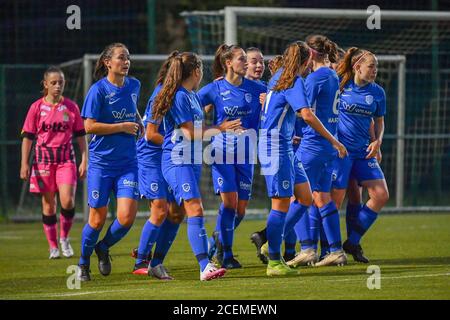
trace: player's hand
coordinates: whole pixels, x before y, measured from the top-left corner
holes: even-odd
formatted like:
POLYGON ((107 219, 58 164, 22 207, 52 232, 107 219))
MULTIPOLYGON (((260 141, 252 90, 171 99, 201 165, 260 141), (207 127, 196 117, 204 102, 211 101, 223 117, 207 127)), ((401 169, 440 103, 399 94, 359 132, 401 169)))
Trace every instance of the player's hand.
POLYGON ((86 162, 84 161, 82 161, 79 166, 78 170, 79 176, 80 179, 83 180, 86 178, 87 169, 86 162))
POLYGON ((338 152, 339 158, 343 158, 348 155, 347 150, 343 144, 336 140, 336 141, 333 145, 333 146, 338 152))
POLYGON ((28 163, 26 164, 22 164, 20 171, 20 178, 26 181, 28 181, 30 174, 30 168, 28 164, 28 163))
POLYGON ((294 145, 298 145, 300 143, 301 139, 302 138, 298 136, 294 136, 293 139, 293 143, 294 145))
POLYGON ((139 127, 138 123, 134 122, 125 122, 121 123, 121 131, 128 134, 135 135, 136 135, 139 129, 139 127))
POLYGON ((382 155, 381 148, 380 148, 376 156, 376 159, 379 164, 381 164, 382 159, 382 155))
POLYGON ((259 97, 259 98, 260 103, 263 107, 265 102, 266 96, 267 94, 265 93, 261 93, 259 97))
POLYGON ((219 126, 219 130, 223 132, 223 131, 232 130, 232 131, 237 130, 243 129, 241 125, 241 119, 230 120, 229 121, 227 117, 219 126))
POLYGON ((371 142, 367 149, 365 150, 369 153, 368 154, 366 157, 366 159, 370 159, 376 157, 380 149, 381 145, 380 141, 378 140, 374 140, 376 141, 371 142))

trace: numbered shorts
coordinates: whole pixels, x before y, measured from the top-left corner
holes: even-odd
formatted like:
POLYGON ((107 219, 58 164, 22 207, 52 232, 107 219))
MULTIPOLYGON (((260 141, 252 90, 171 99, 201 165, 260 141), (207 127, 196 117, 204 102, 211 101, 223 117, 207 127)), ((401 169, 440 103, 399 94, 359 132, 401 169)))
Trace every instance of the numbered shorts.
POLYGON ((329 193, 331 189, 334 156, 322 156, 314 155, 305 151, 299 152, 300 150, 296 153, 300 155, 300 159, 305 171, 311 186, 311 191, 325 192, 329 193))
POLYGON ((214 191, 216 195, 225 192, 238 192, 238 199, 245 200, 249 200, 251 196, 253 176, 254 172, 254 164, 212 164, 212 176, 214 191))
POLYGON ((373 180, 385 179, 384 175, 376 159, 377 158, 367 159, 352 159, 347 156, 343 159, 337 158, 333 161, 332 184, 333 189, 346 189, 350 178, 356 179, 359 184, 364 181, 373 180))
POLYGON ((71 162, 64 162, 66 163, 52 164, 42 164, 33 163, 30 180, 30 192, 35 193, 53 192, 57 192, 60 185, 66 184, 76 186, 77 184, 77 168, 75 163, 71 162))
POLYGON ((138 173, 139 190, 141 198, 145 198, 149 200, 160 199, 165 199, 169 202, 173 202, 174 200, 173 196, 166 181, 163 176, 161 166, 153 166, 151 167, 139 166, 138 173))
POLYGON ((89 165, 87 174, 88 192, 88 203, 91 208, 100 208, 108 205, 110 193, 113 192, 116 198, 127 198, 135 200, 138 200, 140 196, 138 184, 138 169, 137 165, 133 165, 126 168, 118 169, 114 170, 110 169, 106 169, 94 168, 89 165))
POLYGON ((294 185, 300 184, 304 183, 309 182, 307 175, 301 162, 298 158, 296 154, 294 154, 294 166, 295 174, 294 185))
MULTIPOLYGON (((293 190, 295 178, 294 160, 294 156, 293 152, 287 152, 279 157, 279 166, 274 174, 269 174, 265 175, 265 178, 268 195, 270 198, 277 197, 283 198, 286 197, 291 197, 293 194, 293 190)), ((269 170, 266 172, 270 172, 273 170, 269 170)))
POLYGON ((201 165, 178 165, 168 164, 163 161, 162 169, 163 175, 168 185, 172 190, 173 196, 178 205, 182 205, 183 200, 188 200, 196 198, 201 198, 200 189, 201 165))

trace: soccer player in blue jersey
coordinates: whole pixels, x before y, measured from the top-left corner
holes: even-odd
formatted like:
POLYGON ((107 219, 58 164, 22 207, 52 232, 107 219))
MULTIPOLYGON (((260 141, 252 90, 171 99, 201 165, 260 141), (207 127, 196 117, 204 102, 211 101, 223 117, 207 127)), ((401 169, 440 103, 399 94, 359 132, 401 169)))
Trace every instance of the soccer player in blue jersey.
POLYGON ((338 150, 340 158, 346 155, 345 147, 336 140, 313 113, 310 107, 303 78, 307 69, 311 51, 307 44, 300 40, 289 45, 283 56, 283 66, 271 79, 268 86, 269 91, 266 98, 261 119, 261 126, 260 139, 258 147, 258 153, 262 168, 262 172, 265 176, 268 193, 272 203, 267 222, 267 232, 269 261, 266 272, 268 276, 294 275, 298 273, 285 264, 280 253, 281 249, 282 235, 286 230, 285 224, 287 214, 290 209, 290 198, 294 193, 297 200, 296 207, 293 211, 296 215, 299 211, 304 213, 312 202, 311 192, 307 180, 299 183, 295 178, 294 156, 292 142, 296 113, 298 111, 306 123, 317 131, 330 142, 332 146, 338 150))
POLYGON ((161 168, 162 146, 165 132, 163 126, 160 122, 152 120, 152 104, 154 99, 161 89, 164 80, 171 62, 179 53, 178 51, 173 51, 160 68, 156 82, 156 87, 149 99, 143 119, 146 130, 146 137, 142 138, 137 141, 137 154, 139 173, 139 188, 141 196, 147 198, 149 203, 149 208, 151 213, 142 230, 139 245, 137 249, 135 265, 133 269, 133 274, 141 274, 150 275, 162 280, 173 280, 162 263, 176 236, 180 225, 184 217, 184 213, 174 200, 163 176, 161 168), (152 259, 149 259, 153 245, 156 243, 155 251, 152 259))
POLYGON ((264 57, 260 49, 255 47, 251 47, 246 49, 246 51, 248 66, 245 77, 247 79, 259 82, 265 85, 267 84, 261 80, 264 74, 265 68, 264 57))
POLYGON ((229 46, 224 44, 217 49, 213 68, 215 78, 219 78, 201 89, 198 94, 202 106, 214 105, 214 124, 218 125, 226 119, 234 120, 239 118, 246 133, 239 135, 228 132, 214 137, 212 144, 214 159, 212 166, 212 176, 215 194, 220 194, 222 202, 219 209, 216 228, 223 252, 223 257, 219 251, 217 257, 220 264, 227 269, 240 268, 240 264, 233 256, 232 247, 234 230, 244 218, 246 207, 251 196, 256 148, 257 130, 258 130, 261 111, 261 105, 259 99, 260 94, 266 92, 266 88, 263 84, 245 78, 247 67, 247 59, 245 51, 236 45, 229 46))
POLYGON ((138 171, 136 155, 136 139, 139 129, 143 130, 137 108, 137 104, 140 90, 140 81, 127 76, 130 68, 130 59, 129 52, 126 46, 120 43, 113 43, 105 48, 98 60, 95 69, 94 76, 98 81, 91 86, 84 103, 81 115, 85 120, 85 126, 86 132, 93 135, 89 147, 89 157, 87 179, 88 186, 89 220, 82 232, 80 266, 78 277, 82 281, 90 281, 89 271, 90 259, 94 248, 98 257, 98 267, 101 274, 105 276, 109 275, 111 271, 109 248, 125 236, 133 224, 137 210, 137 201, 139 197, 138 182, 138 171), (107 206, 111 191, 115 194, 117 201, 117 217, 109 227, 103 239, 97 243, 98 238, 107 217, 107 206))
MULTIPOLYGON (((297 266, 303 264, 317 262, 317 242, 319 238, 320 220, 323 224, 325 233, 330 243, 330 254, 317 265, 341 265, 347 262, 345 254, 342 248, 338 211, 330 195, 332 175, 332 162, 336 156, 336 152, 331 143, 310 126, 306 126, 303 130, 303 137, 299 148, 296 153, 306 172, 313 192, 314 204, 310 213, 310 229, 312 242, 301 244, 302 251, 287 265, 297 266)), ((312 71, 306 78, 305 83, 309 102, 313 109, 316 116, 332 135, 336 134, 338 115, 337 105, 339 96, 339 80, 335 71, 327 65, 325 59, 335 62, 337 57, 337 49, 335 44, 326 37, 321 35, 312 35, 307 37, 306 42, 312 51, 311 67, 312 71)), ((308 230, 305 225, 303 230, 308 230)), ((303 218, 302 222, 307 221, 303 218)))
POLYGON ((340 84, 341 95, 339 109, 338 137, 347 148, 349 152, 349 158, 335 160, 333 173, 334 177, 332 196, 339 208, 342 203, 349 180, 352 176, 360 185, 368 190, 369 199, 364 206, 357 205, 350 211, 346 221, 350 230, 348 239, 344 242, 343 249, 359 262, 368 263, 369 261, 364 255, 360 243, 362 237, 376 220, 380 211, 389 199, 388 188, 382 171, 376 158, 381 146, 384 132, 384 117, 386 110, 386 99, 384 89, 375 82, 377 71, 377 57, 369 51, 352 46, 346 53, 338 68, 337 72, 341 79, 340 84), (370 127, 373 119, 374 123, 375 140, 370 143, 370 127))
POLYGON ((200 192, 200 181, 202 157, 201 142, 203 138, 208 138, 208 134, 217 134, 223 131, 241 128, 241 123, 239 119, 223 122, 212 130, 206 130, 203 124, 203 111, 200 106, 200 102, 195 92, 203 76, 202 63, 199 57, 195 53, 185 52, 173 58, 161 89, 155 98, 151 118, 157 121, 163 118, 163 123, 165 130, 162 158, 162 171, 165 179, 172 190, 176 202, 184 207, 187 216, 188 236, 192 249, 200 266, 200 281, 209 280, 222 277, 227 270, 223 268, 217 268, 209 261, 207 253, 207 235, 204 226, 203 207, 200 192))

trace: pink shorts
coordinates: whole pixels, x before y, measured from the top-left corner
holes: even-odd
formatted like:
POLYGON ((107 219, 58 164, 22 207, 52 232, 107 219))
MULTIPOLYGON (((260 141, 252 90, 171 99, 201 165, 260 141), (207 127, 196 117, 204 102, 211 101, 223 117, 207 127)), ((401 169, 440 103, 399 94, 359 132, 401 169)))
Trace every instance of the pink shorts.
POLYGON ((77 168, 74 162, 64 162, 66 163, 54 164, 32 164, 32 171, 30 181, 30 192, 35 193, 54 192, 58 192, 58 186, 64 184, 72 185, 76 186, 77 182, 77 168))

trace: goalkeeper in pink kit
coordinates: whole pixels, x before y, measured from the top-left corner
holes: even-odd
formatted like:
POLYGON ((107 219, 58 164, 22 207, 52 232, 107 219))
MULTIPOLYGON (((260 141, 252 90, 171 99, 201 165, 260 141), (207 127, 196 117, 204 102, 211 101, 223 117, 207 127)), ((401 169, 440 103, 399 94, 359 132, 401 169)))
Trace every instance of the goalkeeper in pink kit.
POLYGON ((60 242, 63 255, 68 258, 74 255, 68 236, 72 225, 75 212, 75 196, 77 181, 77 170, 72 139, 76 138, 81 154, 81 163, 78 169, 78 175, 82 180, 86 174, 86 149, 84 125, 77 104, 69 99, 62 96, 64 89, 65 81, 63 72, 58 67, 50 67, 44 74, 43 84, 44 88, 43 92, 44 96, 33 103, 29 108, 22 131, 22 157, 20 173, 21 179, 30 181, 30 192, 42 195, 42 218, 44 230, 49 245, 50 259, 60 258, 57 237, 57 223, 56 210, 57 206, 56 193, 58 193, 61 207, 60 214, 60 242), (30 169, 29 161, 33 140, 36 140, 35 151, 30 169))

